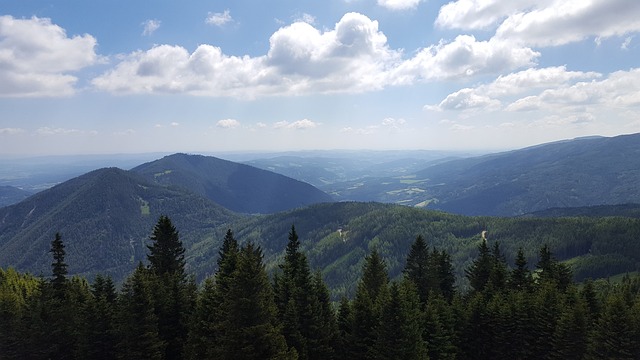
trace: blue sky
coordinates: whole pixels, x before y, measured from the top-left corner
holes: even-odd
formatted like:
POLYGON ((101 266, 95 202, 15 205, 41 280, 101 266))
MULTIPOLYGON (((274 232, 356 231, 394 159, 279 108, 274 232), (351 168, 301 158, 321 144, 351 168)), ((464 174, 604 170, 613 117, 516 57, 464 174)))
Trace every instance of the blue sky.
POLYGON ((640 0, 459 0, 450 2, 429 0, 223 1, 48 1, 0 0, 0 155, 89 154, 164 152, 276 151, 330 149, 451 149, 494 150, 518 148, 550 141, 590 135, 612 136, 640 131, 640 0))

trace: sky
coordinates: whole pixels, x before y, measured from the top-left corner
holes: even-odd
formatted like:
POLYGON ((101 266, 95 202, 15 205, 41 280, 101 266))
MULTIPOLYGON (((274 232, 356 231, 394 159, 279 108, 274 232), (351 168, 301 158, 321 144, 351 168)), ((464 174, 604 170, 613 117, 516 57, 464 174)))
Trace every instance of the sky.
POLYGON ((0 0, 0 156, 166 152, 278 151, 348 149, 506 150, 583 136, 610 136, 640 132, 640 1, 634 0, 376 0, 171 1, 73 0, 0 0))

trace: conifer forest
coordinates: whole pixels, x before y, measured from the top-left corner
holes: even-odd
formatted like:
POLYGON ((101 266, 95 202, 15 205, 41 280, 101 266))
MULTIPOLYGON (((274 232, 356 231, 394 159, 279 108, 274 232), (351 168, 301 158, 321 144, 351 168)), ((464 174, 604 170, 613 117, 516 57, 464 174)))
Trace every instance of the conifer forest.
POLYGON ((122 284, 116 284, 109 276, 99 275, 92 279, 68 275, 63 235, 57 234, 51 242, 51 273, 46 276, 36 276, 9 268, 0 270, 0 359, 323 359, 640 359, 640 277, 626 276, 618 283, 601 280, 575 283, 569 266, 558 261, 547 245, 540 246, 535 264, 529 264, 523 250, 508 256, 516 261, 509 265, 499 243, 484 240, 479 243, 476 257, 464 272, 469 287, 458 288, 450 254, 429 245, 429 240, 418 234, 410 247, 401 276, 390 280, 384 258, 375 249, 368 253, 355 293, 334 302, 321 273, 310 268, 294 226, 290 229, 285 254, 274 272, 267 272, 260 246, 234 238, 233 230, 228 230, 220 249, 215 272, 200 284, 186 271, 185 251, 176 228, 168 217, 161 216, 152 231, 145 263, 140 263, 122 284))

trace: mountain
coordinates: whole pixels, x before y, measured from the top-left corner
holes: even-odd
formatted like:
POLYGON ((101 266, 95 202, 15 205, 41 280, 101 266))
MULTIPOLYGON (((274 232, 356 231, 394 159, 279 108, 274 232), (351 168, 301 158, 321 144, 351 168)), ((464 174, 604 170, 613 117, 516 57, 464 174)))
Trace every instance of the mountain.
POLYGON ((10 205, 21 201, 29 197, 32 193, 13 186, 0 186, 0 208, 4 206, 10 205))
MULTIPOLYGON (((275 270, 282 258, 292 224, 294 224, 301 243, 301 248, 307 255, 312 269, 320 270, 336 298, 353 293, 366 255, 376 248, 384 258, 391 278, 400 277, 410 246, 417 236, 422 234, 430 246, 450 253, 460 286, 465 286, 465 270, 477 254, 477 248, 481 241, 481 233, 486 230, 488 240, 492 245, 497 241, 509 264, 513 265, 518 249, 522 248, 531 268, 535 268, 539 248, 546 243, 558 259, 571 264, 577 281, 587 278, 600 278, 640 269, 640 219, 616 217, 600 218, 520 218, 470 217, 411 207, 377 203, 342 202, 320 204, 281 213, 243 218, 222 228, 212 235, 214 239, 222 239, 227 228, 231 228, 239 242, 253 241, 263 248, 268 269, 275 270)), ((199 279, 214 272, 218 248, 207 244, 209 239, 195 245, 200 252, 191 256, 195 261, 192 265, 199 279)))
POLYGON ((517 215, 555 207, 572 207, 634 203, 640 202, 640 133, 609 138, 597 137, 584 138, 541 145, 510 152, 470 159, 465 159, 434 166, 416 174, 418 178, 429 178, 429 195, 435 200, 434 208, 469 215, 517 215))
POLYGON ((230 210, 241 213, 272 213, 291 209, 316 203, 333 201, 330 196, 309 184, 275 173, 250 166, 208 156, 180 154, 175 154, 135 167, 132 171, 141 175, 153 182, 167 186, 176 186, 206 197, 230 210))
POLYGON ((523 215, 523 217, 543 217, 547 218, 568 217, 621 217, 640 218, 640 204, 622 204, 620 205, 601 205, 581 207, 553 208, 543 210, 523 215))
POLYGON ((360 150, 356 151, 335 150, 333 151, 309 151, 280 154, 265 154, 261 157, 249 160, 244 163, 260 168, 288 176, 311 184, 324 191, 331 188, 331 184, 370 178, 379 178, 411 174, 435 163, 454 158, 469 157, 469 153, 449 151, 421 150, 375 151, 360 150))
POLYGON ((640 134, 612 137, 591 137, 555 142, 507 152, 434 163, 422 170, 400 176, 359 179, 347 182, 330 184, 322 189, 339 201, 376 201, 431 208, 466 215, 516 216, 551 208, 640 203, 640 134))
POLYGON ((171 189, 149 182, 140 175, 115 168, 105 168, 85 174, 38 193, 20 203, 0 209, 0 267, 12 266, 18 269, 45 274, 49 273, 51 260, 49 252, 50 244, 56 232, 60 232, 66 246, 69 272, 73 274, 93 274, 97 272, 108 273, 118 280, 127 275, 141 261, 146 260, 146 244, 155 223, 161 214, 169 215, 181 232, 182 239, 187 247, 197 240, 201 241, 212 228, 237 218, 238 216, 205 198, 179 189, 171 189))

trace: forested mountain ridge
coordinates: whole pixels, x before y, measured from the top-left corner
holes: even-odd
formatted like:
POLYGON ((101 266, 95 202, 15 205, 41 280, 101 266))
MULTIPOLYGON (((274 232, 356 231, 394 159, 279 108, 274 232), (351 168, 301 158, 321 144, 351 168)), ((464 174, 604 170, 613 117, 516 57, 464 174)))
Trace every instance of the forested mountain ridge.
MULTIPOLYGON (((366 254, 375 249, 384 257, 392 278, 399 276, 411 242, 419 235, 424 236, 428 245, 450 253, 458 279, 464 279, 464 271, 471 263, 484 230, 492 243, 498 242, 506 254, 514 255, 521 247, 530 263, 535 263, 538 248, 546 243, 559 259, 570 263, 576 279, 600 278, 640 269, 640 219, 618 217, 602 218, 516 218, 470 217, 390 204, 343 202, 316 205, 281 213, 241 219, 225 226, 233 229, 239 242, 253 242, 263 247, 267 267, 273 270, 280 259, 291 224, 295 224, 301 243, 301 247, 307 254, 311 268, 320 270, 335 296, 352 294, 366 254)), ((227 229, 219 228, 212 238, 194 245, 189 255, 199 279, 214 272, 216 264, 209 260, 217 256, 215 247, 207 244, 214 239, 221 239, 227 229)), ((512 265, 516 259, 508 256, 507 261, 512 265)))
POLYGON ((283 211, 316 203, 333 201, 330 196, 309 184, 272 172, 246 165, 224 160, 209 156, 181 154, 175 154, 133 168, 131 171, 140 174, 149 180, 165 186, 177 186, 208 198, 230 210, 241 213, 271 213, 283 211))
POLYGON ((591 137, 555 142, 512 151, 442 162, 413 173, 395 177, 375 178, 364 178, 344 183, 335 183, 322 188, 340 201, 376 201, 431 208, 464 215, 516 216, 551 208, 640 203, 640 188, 637 183, 640 178, 640 133, 613 137, 591 137))
POLYGON ((0 208, 5 206, 19 202, 29 197, 32 193, 13 186, 0 186, 0 208))
POLYGON ((36 194, 26 200, 8 207, 0 208, 0 267, 11 266, 37 274, 46 272, 50 264, 48 251, 49 243, 57 231, 64 235, 68 246, 68 258, 71 265, 69 271, 74 274, 95 274, 99 272, 109 274, 116 279, 121 279, 133 269, 139 260, 143 260, 150 229, 160 214, 171 214, 182 229, 185 243, 189 244, 204 237, 203 232, 239 216, 202 197, 177 189, 170 189, 147 181, 139 175, 116 168, 105 168, 88 173, 36 194))

